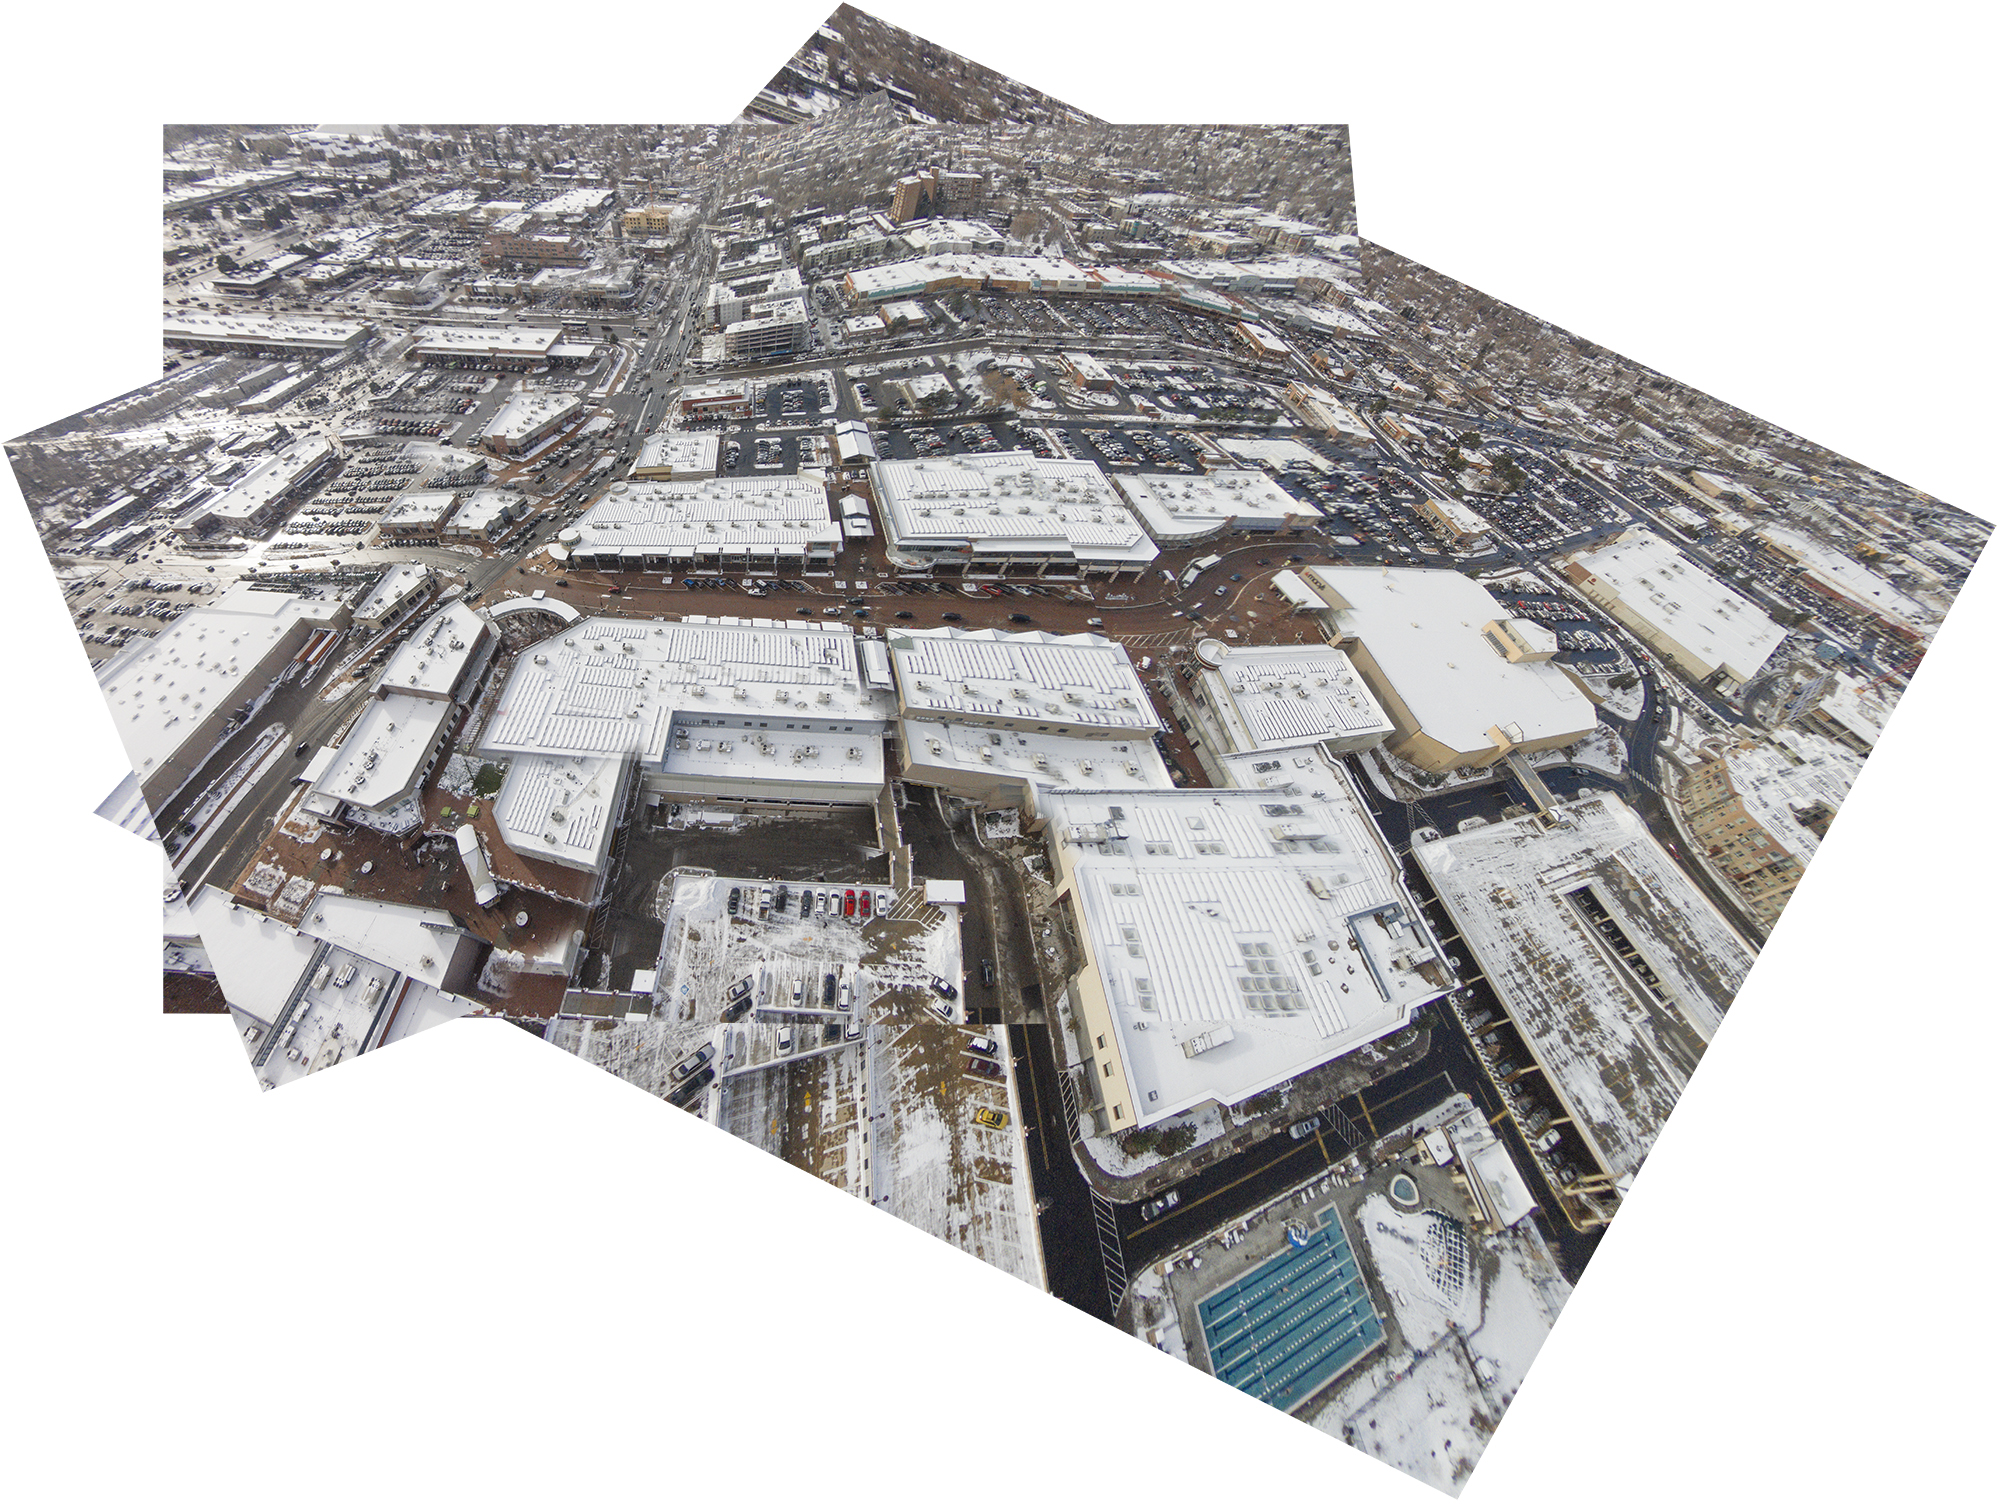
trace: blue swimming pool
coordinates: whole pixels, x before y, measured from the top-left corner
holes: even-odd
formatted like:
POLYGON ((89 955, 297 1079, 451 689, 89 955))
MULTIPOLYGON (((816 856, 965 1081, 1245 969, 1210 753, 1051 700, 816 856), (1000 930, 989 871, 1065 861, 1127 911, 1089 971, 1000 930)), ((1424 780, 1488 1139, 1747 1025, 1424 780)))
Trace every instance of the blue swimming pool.
POLYGON ((1339 1217, 1329 1208, 1303 1247, 1289 1247, 1197 1304, 1212 1371, 1227 1383, 1281 1409, 1290 1410, 1324 1387, 1382 1340, 1382 1325, 1339 1217))

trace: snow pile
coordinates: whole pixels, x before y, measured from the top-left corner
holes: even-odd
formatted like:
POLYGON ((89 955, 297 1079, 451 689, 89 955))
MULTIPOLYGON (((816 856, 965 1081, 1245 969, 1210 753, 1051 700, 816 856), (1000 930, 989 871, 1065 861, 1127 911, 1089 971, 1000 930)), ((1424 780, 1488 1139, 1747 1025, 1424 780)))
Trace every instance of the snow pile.
POLYGON ((1432 1209, 1403 1213, 1378 1193, 1362 1201, 1355 1218, 1382 1286, 1390 1298, 1406 1342, 1413 1348, 1429 1348, 1453 1330, 1464 1331, 1478 1324, 1480 1307, 1479 1285, 1463 1225, 1432 1209))
POLYGON ((527 966, 527 958, 519 951, 495 948, 490 954, 481 972, 477 985, 478 991, 494 997, 504 998, 511 993, 514 981, 527 966))

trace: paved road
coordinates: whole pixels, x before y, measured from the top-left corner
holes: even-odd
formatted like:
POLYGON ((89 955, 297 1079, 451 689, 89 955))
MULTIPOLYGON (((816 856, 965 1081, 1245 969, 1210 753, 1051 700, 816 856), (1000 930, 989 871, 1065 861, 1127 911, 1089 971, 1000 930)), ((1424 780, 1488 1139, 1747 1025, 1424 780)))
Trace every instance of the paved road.
POLYGON ((1098 1243, 1092 1193, 1073 1159, 1062 1108, 1052 1045, 1046 1025, 1009 1025, 1009 1041, 1013 1053, 1022 1110, 1026 1118, 1029 1170, 1040 1210, 1038 1220, 1050 1293, 1108 1323, 1113 1315, 1103 1257, 1098 1243))

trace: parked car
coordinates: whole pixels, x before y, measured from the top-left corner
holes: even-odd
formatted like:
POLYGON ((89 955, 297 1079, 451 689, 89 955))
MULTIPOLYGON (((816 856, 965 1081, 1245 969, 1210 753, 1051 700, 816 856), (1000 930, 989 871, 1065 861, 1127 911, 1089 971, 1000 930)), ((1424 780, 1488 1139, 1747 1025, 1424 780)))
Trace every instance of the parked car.
POLYGON ((996 1041, 989 1036, 982 1036, 969 1042, 966 1048, 970 1051, 983 1056, 990 1057, 996 1056, 998 1049, 996 1041))
POLYGON ((990 1108, 981 1108, 974 1113, 974 1122, 982 1126, 997 1129, 1004 1129, 1010 1120, 1005 1112, 990 1108))
POLYGON ((1321 1125, 1321 1118, 1316 1115, 1291 1125, 1287 1132, 1289 1137, 1294 1140, 1303 1140, 1317 1131, 1321 1125))
POLYGON ((1171 1190, 1160 1197, 1148 1202, 1142 1206, 1140 1215, 1143 1221, 1149 1222, 1178 1205, 1180 1198, 1177 1190, 1171 1190))

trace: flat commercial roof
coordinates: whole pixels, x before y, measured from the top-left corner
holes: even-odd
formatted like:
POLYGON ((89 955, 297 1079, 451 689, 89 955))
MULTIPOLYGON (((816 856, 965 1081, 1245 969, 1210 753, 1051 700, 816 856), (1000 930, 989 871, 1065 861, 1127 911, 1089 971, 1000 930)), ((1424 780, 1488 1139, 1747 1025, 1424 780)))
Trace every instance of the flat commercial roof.
POLYGON ((880 732, 894 712, 892 697, 861 684, 852 630, 804 630, 778 626, 592 618, 534 646, 519 657, 486 727, 481 749, 493 753, 537 752, 607 756, 633 752, 657 766, 667 755, 670 725, 677 711, 722 723, 753 717, 790 724, 880 732))
POLYGON ((892 547, 935 550, 960 545, 972 555, 1046 554, 1090 563, 1141 566, 1158 556, 1158 548, 1100 467, 1089 461, 1038 458, 1026 450, 986 455, 958 455, 920 460, 879 460, 871 467, 877 504, 887 526, 892 547))
POLYGON ((615 196, 615 191, 607 188, 580 187, 570 189, 534 205, 529 212, 540 217, 565 217, 585 215, 597 212, 607 206, 615 196))
POLYGON ((1049 257, 1019 257, 979 254, 943 254, 855 270, 847 274, 857 296, 872 303, 950 285, 978 286, 986 280, 1038 289, 1081 291, 1097 286, 1087 271, 1064 259, 1049 257))
POLYGON ((544 430, 551 424, 581 410, 582 401, 572 394, 519 391, 511 395, 489 420, 482 431, 482 437, 514 441, 544 430))
POLYGON ((1151 1123, 1214 1099, 1233 1104, 1402 1027, 1420 1004, 1440 996, 1450 975, 1402 886, 1385 844, 1344 771, 1327 764, 1310 792, 1294 796, 1270 789, 1055 791, 1044 796, 1051 848, 1074 896, 1082 937, 1117 1034, 1117 1048, 1139 1124, 1151 1123))
POLYGON ((842 533, 829 508, 824 482, 800 475, 765 477, 709 477, 687 480, 617 482, 576 521, 573 553, 600 555, 608 551, 628 551, 631 557, 666 554, 689 558, 705 552, 769 553, 793 544, 801 554, 811 549, 829 553, 838 549, 842 533))
POLYGON ((1112 478, 1154 539, 1169 547, 1200 537, 1226 525, 1281 525, 1291 519, 1318 519, 1322 514, 1312 503, 1288 494, 1261 469, 1222 468, 1196 474, 1122 474, 1112 478))
POLYGON ((453 517, 451 527, 463 531, 484 531, 506 518, 526 510, 527 500, 517 493, 498 487, 481 487, 474 491, 459 508, 453 517))
POLYGON ((1163 790, 1175 788, 1172 777, 1150 736, 1137 733, 1125 741, 1080 740, 1049 731, 991 730, 949 721, 908 718, 901 729, 907 779, 918 784, 936 783, 959 790, 981 784, 1075 789, 1130 788, 1163 790))
POLYGON ((546 357, 561 337, 560 327, 505 326, 428 326, 417 331, 408 353, 413 356, 429 354, 524 356, 546 357))
POLYGON ((1809 864, 1820 843, 1818 835, 1795 817, 1819 806, 1836 812, 1845 801, 1864 763, 1859 755, 1824 737, 1787 728, 1770 733, 1768 742, 1728 748, 1724 753, 1730 780, 1747 813, 1802 864, 1809 864))
POLYGON ((373 325, 357 322, 243 314, 174 313, 164 316, 163 337, 169 343, 226 343, 258 348, 282 349, 306 353, 351 349, 365 339, 373 325))
POLYGON ((674 786, 685 791, 747 794, 765 798, 860 803, 871 800, 882 787, 885 775, 884 741, 879 724, 855 723, 855 730, 834 730, 828 723, 709 728, 697 712, 685 708, 675 713, 671 739, 657 769, 674 786))
POLYGON ((1560 825, 1531 814, 1412 846, 1411 852, 1477 960, 1543 1073, 1606 1170, 1618 1182, 1638 1170, 1754 958, 1751 949, 1652 836, 1640 816, 1607 792, 1558 806, 1560 825))
POLYGON ((1494 745, 1486 732, 1495 726, 1518 728, 1517 743, 1589 733, 1596 725, 1595 707, 1577 684, 1555 662, 1508 662, 1482 632, 1486 623, 1509 616, 1506 610, 1481 584, 1449 569, 1311 567, 1303 571, 1304 582, 1328 600, 1336 626, 1348 638, 1359 640, 1427 735, 1460 752, 1489 751, 1494 745))
POLYGON ((1936 613, 1899 590, 1891 582, 1847 556, 1794 529, 1773 525, 1760 528, 1757 534, 1800 565, 1813 577, 1835 594, 1921 633, 1934 630, 1936 613))
POLYGON ((1761 670, 1785 638, 1785 630, 1747 598, 1715 578, 1652 530, 1634 527, 1609 540, 1571 555, 1570 563, 1594 576, 1616 599, 1620 606, 1650 629, 1681 644, 1702 663, 1722 669, 1745 684, 1761 670))
POLYGON ((458 599, 441 608, 405 638, 384 667, 376 685, 379 692, 421 693, 451 699, 491 630, 488 624, 473 607, 458 599))
POLYGON ((1135 735, 1148 738, 1161 724, 1124 646, 1095 634, 1058 635, 1044 632, 964 631, 947 627, 935 629, 892 629, 885 640, 905 715, 933 719, 962 720, 982 717, 1040 724, 1093 737, 1135 735))
POLYGON ((717 468, 721 435, 713 431, 688 431, 661 429, 649 436, 642 447, 632 472, 636 477, 645 472, 664 472, 664 478, 713 475, 717 468))
POLYGON ((404 527, 417 526, 440 527, 457 505, 456 492, 440 489, 423 489, 402 493, 379 518, 379 525, 383 527, 404 527))
POLYGON ((335 600, 311 600, 281 592, 257 590, 240 581, 206 605, 190 609, 149 639, 138 639, 99 669, 99 683, 132 767, 143 785, 212 714, 247 691, 260 690, 286 649, 284 640, 302 622, 315 627, 339 622, 343 607, 335 600))
POLYGON ((1347 654, 1329 646, 1270 647, 1227 647, 1217 665, 1203 674, 1203 683, 1222 692, 1209 697, 1211 706, 1225 723, 1238 747, 1259 750, 1305 746, 1329 740, 1344 744, 1372 738, 1379 741, 1394 730, 1393 722, 1368 690, 1347 654))
POLYGON ((520 857, 545 859, 595 871, 606 854, 615 825, 616 800, 622 787, 622 758, 522 753, 511 756, 505 781, 492 807, 493 819, 508 847, 520 857))
POLYGON ((447 716, 455 709, 452 701, 392 693, 371 701, 314 784, 314 793, 371 810, 380 810, 411 792, 447 716))
POLYGON ((199 509, 195 516, 238 522, 255 517, 285 493, 299 478, 332 457, 335 452, 331 441, 321 436, 308 436, 295 441, 251 471, 248 475, 199 509))

